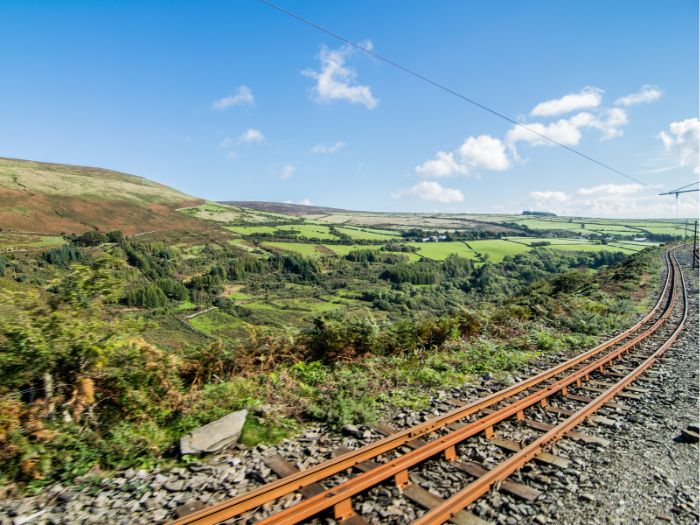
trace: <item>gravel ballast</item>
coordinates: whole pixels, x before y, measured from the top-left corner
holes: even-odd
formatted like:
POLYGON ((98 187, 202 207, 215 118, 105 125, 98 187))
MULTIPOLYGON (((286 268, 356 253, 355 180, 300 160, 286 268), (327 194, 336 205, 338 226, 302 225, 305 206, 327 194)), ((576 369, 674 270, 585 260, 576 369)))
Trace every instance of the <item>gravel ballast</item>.
MULTIPOLYGON (((619 400, 628 410, 604 409, 608 424, 586 425, 577 430, 609 440, 608 446, 564 439, 551 452, 570 461, 566 468, 538 463, 527 464, 510 478, 542 492, 533 502, 521 501, 504 490, 492 490, 467 509, 489 523, 514 525, 522 523, 606 524, 667 523, 698 523, 698 444, 682 432, 690 425, 698 425, 698 273, 686 268, 691 259, 684 253, 678 258, 685 267, 690 303, 689 320, 682 335, 637 386, 647 389, 640 400, 619 400)), ((163 471, 127 470, 95 484, 50 487, 35 497, 0 500, 0 525, 84 523, 104 524, 163 523, 185 511, 185 504, 191 509, 241 494, 278 478, 263 459, 277 453, 302 470, 331 457, 338 447, 356 448, 380 438, 382 434, 365 426, 347 427, 341 432, 332 432, 320 425, 309 425, 301 435, 270 447, 260 445, 251 449, 236 445, 203 461, 163 471)), ((371 523, 406 524, 423 513, 389 482, 354 499, 356 509, 371 523)), ((505 385, 486 375, 480 384, 437 391, 428 408, 422 411, 398 411, 386 419, 395 427, 403 429, 455 408, 447 399, 471 400, 501 389, 505 385)), ((423 487, 443 497, 450 497, 472 479, 442 462, 429 461, 411 470, 423 487)), ((480 435, 459 447, 460 461, 475 461, 489 468, 508 455, 480 435)), ((568 356, 561 354, 542 357, 520 370, 514 382, 552 366, 568 356)), ((295 495, 253 511, 238 523, 252 523, 273 511, 297 503, 302 496, 295 495)), ((499 433, 512 440, 531 439, 535 436, 506 423, 499 427, 499 433)), ((337 482, 347 479, 347 472, 332 478, 337 482)), ((330 518, 318 518, 316 523, 336 523, 330 518)))

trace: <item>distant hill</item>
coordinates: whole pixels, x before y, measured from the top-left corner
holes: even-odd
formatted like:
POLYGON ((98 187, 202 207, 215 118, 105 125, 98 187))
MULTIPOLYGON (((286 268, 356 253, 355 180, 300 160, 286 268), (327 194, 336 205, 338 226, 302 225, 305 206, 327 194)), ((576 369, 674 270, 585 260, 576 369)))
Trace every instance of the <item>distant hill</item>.
POLYGON ((120 229, 128 234, 156 230, 202 229, 206 226, 200 221, 177 212, 177 208, 196 205, 204 202, 167 186, 143 178, 105 169, 4 158, 0 157, 0 228, 7 230, 29 231, 43 233, 82 232, 93 229, 104 231, 120 229))
POLYGON ((292 215, 301 215, 345 212, 349 212, 349 210, 327 207, 309 205, 305 205, 264 201, 219 201, 223 204, 244 208, 255 209, 255 210, 292 215))

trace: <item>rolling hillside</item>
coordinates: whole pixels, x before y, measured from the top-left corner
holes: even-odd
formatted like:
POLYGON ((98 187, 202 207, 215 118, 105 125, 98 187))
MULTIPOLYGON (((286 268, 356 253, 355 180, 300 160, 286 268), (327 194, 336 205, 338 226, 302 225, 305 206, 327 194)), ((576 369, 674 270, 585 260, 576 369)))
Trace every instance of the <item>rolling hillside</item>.
POLYGON ((198 204, 202 201, 171 188, 140 177, 98 168, 0 158, 0 228, 6 230, 27 231, 51 234, 66 232, 82 232, 92 229, 106 230, 120 229, 129 234, 154 230, 164 230, 201 229, 205 227, 201 221, 177 212, 177 208, 198 204))

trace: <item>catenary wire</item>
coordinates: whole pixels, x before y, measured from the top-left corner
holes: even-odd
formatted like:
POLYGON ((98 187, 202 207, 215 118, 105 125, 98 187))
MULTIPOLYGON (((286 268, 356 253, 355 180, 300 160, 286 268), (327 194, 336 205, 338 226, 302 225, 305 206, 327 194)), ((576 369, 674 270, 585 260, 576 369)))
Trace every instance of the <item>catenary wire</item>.
POLYGON ((379 54, 372 50, 348 39, 312 21, 274 3, 268 0, 258 0, 261 2, 295 19, 329 35, 349 45, 366 53, 371 56, 434 86, 502 119, 531 133, 578 156, 621 176, 655 191, 654 187, 636 178, 563 143, 535 130, 502 113, 476 101, 407 67, 379 54))

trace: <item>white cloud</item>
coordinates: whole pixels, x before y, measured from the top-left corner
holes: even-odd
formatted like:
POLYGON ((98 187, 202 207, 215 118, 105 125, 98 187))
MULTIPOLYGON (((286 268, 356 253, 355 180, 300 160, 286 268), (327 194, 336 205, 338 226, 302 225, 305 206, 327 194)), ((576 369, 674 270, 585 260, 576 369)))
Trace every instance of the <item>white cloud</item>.
POLYGON ((250 88, 245 85, 241 85, 234 94, 222 98, 217 100, 212 103, 212 109, 217 110, 222 110, 233 106, 242 105, 252 105, 254 102, 254 96, 250 88))
POLYGON ((671 123, 668 131, 664 131, 660 132, 659 137, 662 141, 667 151, 675 155, 679 166, 692 168, 695 173, 700 173, 700 168, 698 155, 698 151, 700 140, 700 122, 697 117, 671 123))
POLYGON ((682 196, 679 200, 678 212, 676 216, 675 199, 657 195, 652 192, 644 191, 644 187, 640 184, 630 183, 628 184, 605 184, 593 187, 579 188, 572 194, 568 194, 558 191, 543 191, 530 193, 533 208, 543 211, 550 211, 560 215, 571 216, 622 218, 640 217, 669 218, 692 216, 697 213, 698 199, 697 194, 682 196))
POLYGON ((600 111, 595 115, 588 112, 581 112, 567 119, 562 119, 548 124, 536 123, 525 123, 526 129, 520 126, 514 126, 507 132, 506 139, 511 148, 520 141, 530 145, 547 145, 551 146, 555 144, 528 130, 531 130, 548 137, 562 144, 569 146, 576 146, 582 140, 582 129, 589 128, 598 129, 601 133, 601 139, 608 139, 622 135, 621 127, 627 124, 628 120, 626 112, 620 108, 608 108, 600 111))
POLYGON ((244 143, 250 143, 261 142, 265 140, 264 136, 260 130, 249 128, 238 138, 239 142, 244 143))
POLYGON ((224 150, 226 150, 226 156, 231 160, 237 158, 237 152, 232 149, 234 145, 235 141, 227 136, 220 142, 219 147, 224 150))
POLYGON ((601 139, 605 140, 616 137, 622 136, 623 132, 619 128, 628 124, 629 121, 626 112, 620 108, 610 108, 602 111, 600 116, 594 119, 590 126, 599 130, 603 133, 601 139))
POLYGON ((570 93, 558 99, 554 99, 539 103, 531 110, 531 115, 546 117, 560 115, 582 109, 596 108, 601 104, 603 90, 593 87, 586 87, 578 93, 570 93))
MULTIPOLYGON (((332 51, 323 45, 319 54, 319 58, 321 65, 320 71, 310 70, 303 71, 304 75, 316 80, 316 85, 313 89, 315 99, 320 102, 330 102, 338 100, 345 100, 351 103, 360 104, 369 109, 375 108, 380 101, 373 95, 370 86, 357 84, 356 80, 357 74, 354 69, 346 65, 346 61, 353 53, 353 47, 346 45, 332 51)), ((368 41, 363 46, 372 49, 372 43, 368 41)))
POLYGON ((346 143, 342 141, 336 141, 333 145, 317 144, 310 149, 310 153, 315 154, 332 154, 338 152, 346 146, 346 143))
POLYGON ((566 193, 559 191, 530 191, 530 197, 535 201, 539 203, 548 203, 546 202, 563 203, 569 201, 570 197, 566 193))
POLYGON ((634 105, 653 102, 658 100, 662 97, 663 93, 657 86, 645 85, 639 91, 617 99, 615 105, 627 107, 634 105))
POLYGON ((284 165, 281 170, 280 173, 280 177, 282 180, 286 180, 292 177, 292 176, 296 170, 295 166, 289 165, 284 165))
POLYGON ((459 150, 460 155, 469 166, 475 167, 481 167, 495 171, 503 171, 510 168, 510 162, 506 154, 505 147, 501 140, 487 135, 481 135, 477 137, 469 137, 462 145, 459 150))
POLYGON ((438 151, 435 158, 427 161, 420 165, 415 167, 415 171, 420 175, 426 177, 435 177, 439 178, 452 176, 458 174, 468 174, 468 167, 454 159, 454 154, 450 152, 438 151))
POLYGON ((393 193, 392 196, 395 199, 411 196, 416 197, 422 200, 444 203, 460 202, 464 200, 464 194, 459 190, 445 187, 438 183, 433 181, 423 181, 410 188, 393 193))
POLYGON ((588 188, 580 188, 575 192, 579 195, 587 196, 594 195, 627 195, 637 193, 645 189, 643 185, 635 183, 629 183, 627 184, 606 184, 588 188))
POLYGON ((296 202, 292 200, 287 200, 283 201, 283 203, 288 204, 298 204, 302 205, 309 206, 313 205, 313 203, 309 198, 305 198, 301 200, 297 202, 296 202))
POLYGON ((590 125, 594 120, 593 114, 582 112, 568 119, 563 119, 549 124, 535 123, 528 123, 524 124, 528 129, 518 126, 512 127, 507 133, 506 138, 507 142, 511 145, 521 142, 532 145, 554 145, 553 143, 528 130, 531 130, 542 135, 544 135, 560 143, 569 146, 577 145, 580 142, 582 135, 580 128, 590 125))

